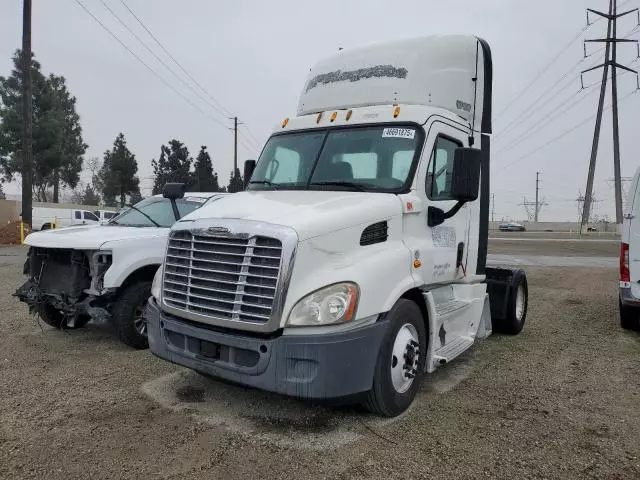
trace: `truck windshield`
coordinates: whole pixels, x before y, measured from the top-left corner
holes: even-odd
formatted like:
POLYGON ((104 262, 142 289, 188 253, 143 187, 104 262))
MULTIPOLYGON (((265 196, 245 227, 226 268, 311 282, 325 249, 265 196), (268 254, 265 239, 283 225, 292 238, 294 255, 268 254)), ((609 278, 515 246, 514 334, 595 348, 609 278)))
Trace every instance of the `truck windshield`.
MULTIPOLYGON (((136 209, 130 208, 125 209, 109 222, 110 225, 145 227, 171 227, 176 220, 174 214, 170 201, 167 199, 159 197, 152 197, 135 204, 136 209)), ((206 199, 198 197, 187 197, 177 200, 177 204, 180 215, 182 217, 193 211, 204 203, 206 199)))
POLYGON ((374 126, 300 132, 272 136, 267 143, 253 173, 248 189, 253 190, 275 189, 282 190, 316 189, 397 192, 407 188, 410 181, 410 172, 423 138, 422 131, 414 127, 402 127, 374 126))

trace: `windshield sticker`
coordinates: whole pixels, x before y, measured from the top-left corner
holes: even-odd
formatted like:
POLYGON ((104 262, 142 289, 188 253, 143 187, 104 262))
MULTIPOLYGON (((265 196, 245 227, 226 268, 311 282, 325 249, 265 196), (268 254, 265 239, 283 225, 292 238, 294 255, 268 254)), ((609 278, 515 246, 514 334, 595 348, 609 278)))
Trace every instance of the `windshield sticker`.
POLYGON ((378 65, 371 67, 363 68, 351 71, 343 71, 339 70, 322 74, 318 74, 309 81, 306 87, 305 93, 318 86, 321 85, 344 81, 356 82, 363 79, 376 78, 392 78, 405 79, 408 73, 407 69, 403 67, 398 68, 391 65, 378 65))
POLYGON ((200 197, 185 197, 184 200, 188 202, 201 203, 205 203, 205 202, 207 199, 200 197))
POLYGON ((396 138, 415 139, 415 130, 411 129, 401 128, 384 128, 382 135, 383 138, 396 138))

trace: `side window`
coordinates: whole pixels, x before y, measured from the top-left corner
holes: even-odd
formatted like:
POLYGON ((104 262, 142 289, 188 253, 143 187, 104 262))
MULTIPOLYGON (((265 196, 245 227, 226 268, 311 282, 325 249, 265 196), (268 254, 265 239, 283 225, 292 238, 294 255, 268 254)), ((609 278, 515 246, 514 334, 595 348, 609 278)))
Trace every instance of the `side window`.
POLYGON ((99 221, 99 219, 96 215, 91 212, 87 211, 85 211, 84 214, 84 219, 87 220, 95 221, 99 221))
POLYGON ((75 217, 75 219, 77 219, 81 220, 82 218, 82 212, 79 211, 75 211, 74 215, 75 217))
POLYGON ((451 196, 451 178, 454 154, 456 149, 462 146, 461 144, 452 140, 442 137, 438 137, 430 161, 427 173, 425 186, 427 195, 429 199, 438 201, 449 200, 454 200, 451 196))
POLYGON ((274 183, 298 183, 300 164, 300 154, 296 151, 278 146, 276 149, 274 156, 266 175, 267 180, 274 183))

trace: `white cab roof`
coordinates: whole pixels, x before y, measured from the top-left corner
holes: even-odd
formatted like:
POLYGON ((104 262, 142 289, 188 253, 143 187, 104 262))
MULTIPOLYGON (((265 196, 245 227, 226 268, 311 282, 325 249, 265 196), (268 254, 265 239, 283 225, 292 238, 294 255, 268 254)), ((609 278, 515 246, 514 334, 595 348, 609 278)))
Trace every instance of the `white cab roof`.
POLYGON ((299 101, 298 116, 327 111, 374 105, 409 104, 443 108, 460 116, 474 126, 474 130, 491 133, 491 90, 492 74, 491 53, 487 43, 473 36, 465 35, 446 35, 425 37, 391 42, 342 51, 333 57, 322 61, 312 68, 299 101))

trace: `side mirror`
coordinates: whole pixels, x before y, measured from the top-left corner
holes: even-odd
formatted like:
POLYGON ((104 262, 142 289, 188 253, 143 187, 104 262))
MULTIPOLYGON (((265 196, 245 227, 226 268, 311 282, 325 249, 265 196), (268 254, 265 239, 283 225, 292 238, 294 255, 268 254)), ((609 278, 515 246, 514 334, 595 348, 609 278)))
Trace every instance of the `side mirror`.
POLYGON ((468 148, 459 148, 455 150, 452 168, 451 189, 451 195, 454 199, 464 203, 474 201, 478 198, 481 166, 482 151, 478 149, 468 148))
POLYGON ((183 198, 186 190, 186 185, 183 183, 166 183, 163 188, 163 197, 172 200, 180 199, 183 198))
POLYGON ((448 219, 453 217, 462 207, 465 203, 474 201, 478 198, 482 155, 482 151, 477 149, 469 148, 459 148, 455 150, 451 174, 451 197, 458 202, 451 210, 445 212, 439 208, 433 206, 429 206, 427 220, 428 226, 432 227, 437 226, 443 223, 448 219))
POLYGON ((251 177, 255 169, 256 165, 256 161, 254 160, 246 160, 244 164, 244 177, 243 175, 244 183, 244 188, 246 189, 251 179, 251 177))
POLYGON ((163 188, 163 197, 169 199, 171 202, 172 208, 174 215, 176 221, 180 219, 180 213, 177 206, 176 200, 183 198, 186 190, 186 185, 183 183, 166 183, 163 188))

